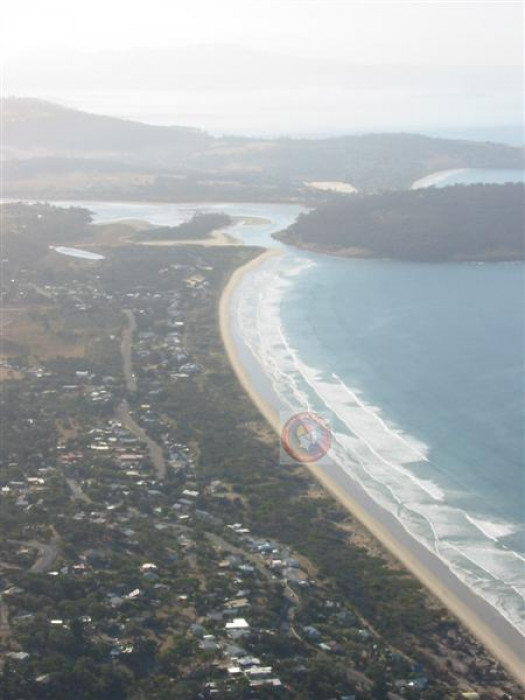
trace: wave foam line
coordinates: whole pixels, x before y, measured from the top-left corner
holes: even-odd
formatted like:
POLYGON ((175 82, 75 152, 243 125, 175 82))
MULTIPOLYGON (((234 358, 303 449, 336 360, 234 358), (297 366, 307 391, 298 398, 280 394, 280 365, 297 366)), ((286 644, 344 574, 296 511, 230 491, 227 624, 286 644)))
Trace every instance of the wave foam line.
MULTIPOLYGON (((313 410, 314 399, 334 414, 352 434, 335 433, 337 463, 350 478, 356 479, 373 499, 395 515, 408 532, 442 560, 461 579, 492 604, 499 599, 498 608, 517 629, 522 630, 524 620, 518 615, 519 605, 511 602, 509 595, 521 596, 513 570, 519 557, 513 550, 496 549, 495 530, 489 535, 472 516, 443 502, 445 495, 437 485, 427 480, 419 479, 402 465, 417 461, 429 463, 429 448, 385 421, 379 409, 368 404, 333 373, 336 384, 320 380, 321 371, 310 367, 300 359, 298 350, 292 346, 283 327, 280 315, 282 300, 293 284, 293 279, 312 266, 312 261, 296 259, 294 268, 283 271, 283 258, 274 260, 248 284, 244 283, 238 306, 238 324, 243 341, 270 378, 278 399, 288 405, 313 410), (455 556, 469 562, 484 574, 476 576, 454 561, 455 556), (421 519, 419 527, 425 522, 431 536, 422 536, 415 524, 414 517, 421 519), (254 304, 256 309, 255 325, 253 321, 254 304), (348 396, 354 403, 348 406, 348 396), (363 473, 359 476, 357 464, 363 473), (496 552, 488 551, 493 546, 496 552)), ((500 523, 499 536, 515 531, 515 525, 500 523)), ((286 255, 286 266, 293 264, 293 259, 286 255)))

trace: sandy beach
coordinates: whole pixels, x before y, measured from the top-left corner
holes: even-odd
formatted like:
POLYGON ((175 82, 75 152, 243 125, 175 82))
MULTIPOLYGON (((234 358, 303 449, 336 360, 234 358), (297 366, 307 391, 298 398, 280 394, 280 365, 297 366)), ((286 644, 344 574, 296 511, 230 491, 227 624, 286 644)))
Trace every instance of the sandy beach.
POLYGON ((128 241, 136 245, 154 247, 168 247, 194 245, 205 247, 243 245, 242 241, 236 239, 222 230, 212 231, 208 238, 200 239, 163 240, 158 240, 142 241, 136 240, 128 241))
MULTIPOLYGON (((123 243, 141 246, 158 247, 167 247, 193 245, 206 247, 244 245, 243 241, 237 238, 227 231, 233 226, 222 227, 213 231, 206 237, 199 239, 178 239, 140 240, 135 238, 136 233, 150 230, 155 227, 146 220, 136 219, 120 219, 114 222, 96 222, 92 224, 104 231, 116 229, 116 235, 111 235, 103 237, 105 243, 112 243, 118 245, 123 243), (125 230, 124 234, 121 230, 122 226, 125 230)), ((269 220, 262 217, 247 216, 245 217, 233 217, 234 224, 241 224, 245 226, 258 226, 269 224, 269 220)))
POLYGON ((342 194, 354 194, 358 192, 357 188, 349 183, 340 181, 314 181, 312 182, 307 182, 305 183, 308 187, 322 191, 327 191, 336 192, 342 194))
POLYGON ((123 219, 116 222, 97 222, 94 225, 103 229, 117 228, 117 234, 113 243, 118 245, 123 243, 140 246, 165 247, 195 245, 207 247, 229 245, 242 245, 242 242, 221 228, 211 232, 208 237, 200 239, 191 239, 139 240, 135 239, 136 233, 152 229, 152 225, 146 221, 133 219, 123 219), (125 227, 125 232, 122 234, 121 227, 125 227))
MULTIPOLYGON (((525 684, 525 639, 499 612, 458 579, 445 563, 412 537, 393 516, 372 500, 360 485, 335 464, 327 466, 314 464, 308 467, 315 478, 346 508, 408 569, 480 640, 520 683, 525 684)), ((281 431, 278 411, 258 393, 253 381, 240 360, 231 323, 230 314, 233 294, 244 275, 271 257, 282 253, 276 250, 268 250, 234 272, 227 284, 220 299, 219 314, 220 329, 225 348, 233 368, 243 387, 261 413, 279 435, 281 431)))
POLYGON ((454 169, 450 169, 436 172, 419 179, 411 185, 411 189, 415 189, 424 188, 437 185, 451 175, 456 175, 461 173, 468 172, 469 168, 458 168, 454 169))

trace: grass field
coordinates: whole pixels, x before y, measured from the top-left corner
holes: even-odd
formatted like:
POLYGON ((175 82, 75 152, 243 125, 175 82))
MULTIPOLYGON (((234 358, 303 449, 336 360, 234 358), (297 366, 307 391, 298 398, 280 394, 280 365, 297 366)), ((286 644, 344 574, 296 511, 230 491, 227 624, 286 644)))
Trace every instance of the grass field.
POLYGON ((0 331, 0 358, 7 358, 26 354, 35 359, 43 360, 56 357, 84 357, 86 353, 86 346, 90 339, 90 335, 86 333, 79 333, 74 329, 66 329, 63 323, 49 307, 35 306, 28 306, 2 310, 3 322, 0 331))

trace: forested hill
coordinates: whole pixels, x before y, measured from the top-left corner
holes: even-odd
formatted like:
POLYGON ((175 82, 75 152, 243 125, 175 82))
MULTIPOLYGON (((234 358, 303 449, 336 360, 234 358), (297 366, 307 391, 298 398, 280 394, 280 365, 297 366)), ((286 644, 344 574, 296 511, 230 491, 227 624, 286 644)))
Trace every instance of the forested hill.
POLYGON ((284 242, 308 249, 348 257, 370 257, 428 261, 491 261, 524 259, 524 204, 525 186, 521 184, 477 185, 422 189, 414 191, 392 192, 375 195, 339 198, 307 214, 302 214, 293 225, 274 237, 284 242))
POLYGON ((89 113, 61 106, 44 100, 25 98, 4 98, 1 103, 7 137, 2 145, 6 153, 25 158, 36 156, 56 156, 64 158, 93 157, 98 160, 105 159, 112 161, 133 158, 152 162, 166 152, 172 157, 181 157, 207 146, 214 140, 204 132, 193 128, 173 126, 154 126, 134 121, 89 113))
POLYGON ((461 168, 521 168, 524 149, 502 144, 434 138, 407 133, 350 135, 331 138, 253 138, 229 136, 215 137, 196 129, 171 126, 158 126, 83 112, 40 100, 24 98, 7 98, 0 101, 5 127, 5 138, 0 149, 7 173, 4 196, 29 198, 66 199, 90 198, 168 201, 322 201, 327 195, 310 188, 308 182, 331 181, 348 183, 364 193, 409 188, 414 181, 437 171, 461 168))

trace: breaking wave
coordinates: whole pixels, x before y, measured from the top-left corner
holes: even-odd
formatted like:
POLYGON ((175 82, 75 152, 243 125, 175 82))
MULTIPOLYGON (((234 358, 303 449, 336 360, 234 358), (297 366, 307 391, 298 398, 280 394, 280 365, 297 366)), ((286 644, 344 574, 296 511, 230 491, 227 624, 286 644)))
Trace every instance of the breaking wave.
POLYGON ((331 416, 333 439, 331 457, 348 476, 358 482, 373 499, 397 518, 408 532, 437 556, 465 583, 496 608, 521 632, 525 634, 525 557, 504 545, 504 538, 516 533, 521 527, 516 523, 495 521, 448 503, 446 487, 427 476, 431 472, 439 476, 439 466, 432 463, 431 447, 393 423, 378 406, 371 405, 360 391, 347 385, 343 379, 326 368, 309 366, 301 356, 290 329, 283 327, 280 310, 285 295, 292 290, 298 277, 318 264, 314 259, 288 252, 284 257, 274 258, 247 275, 236 290, 233 304, 234 326, 239 338, 255 359, 271 383, 280 410, 310 410, 331 416))

